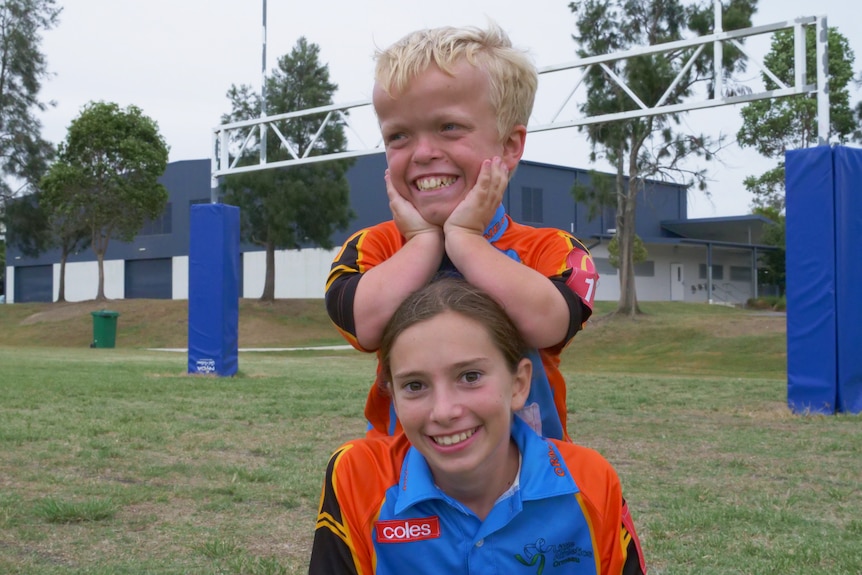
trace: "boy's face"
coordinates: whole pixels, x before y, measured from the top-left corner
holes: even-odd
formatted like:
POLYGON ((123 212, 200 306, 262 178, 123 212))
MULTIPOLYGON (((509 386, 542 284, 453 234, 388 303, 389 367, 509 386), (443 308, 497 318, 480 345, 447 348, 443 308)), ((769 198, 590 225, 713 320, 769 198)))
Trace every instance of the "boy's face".
POLYGON ((390 95, 378 85, 374 85, 373 102, 381 128, 391 180, 397 191, 415 207, 427 222, 441 226, 475 184, 483 160, 499 156, 512 172, 523 153, 526 128, 519 125, 502 141, 497 130, 496 115, 490 104, 487 75, 463 60, 453 68, 454 75, 449 75, 433 65, 411 80, 404 91, 390 95))

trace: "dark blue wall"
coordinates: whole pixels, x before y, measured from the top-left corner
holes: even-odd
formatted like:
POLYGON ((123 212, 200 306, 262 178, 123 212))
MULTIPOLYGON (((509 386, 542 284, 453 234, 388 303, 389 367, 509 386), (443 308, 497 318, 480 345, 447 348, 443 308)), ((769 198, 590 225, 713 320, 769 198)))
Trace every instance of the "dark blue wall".
MULTIPOLYGON (((588 207, 574 202, 571 189, 576 181, 589 185, 589 171, 534 162, 522 161, 512 178, 504 197, 506 208, 515 220, 523 221, 523 188, 542 189, 542 222, 528 222, 539 227, 552 227, 571 231, 589 246, 593 237, 615 226, 613 209, 605 209, 602 215, 590 220, 588 207)), ((131 244, 112 239, 105 259, 150 260, 189 254, 190 205, 210 201, 210 159, 171 162, 160 180, 169 191, 169 215, 158 227, 166 233, 139 235, 131 244)), ((352 232, 391 218, 383 179, 386 163, 384 153, 358 157, 347 175, 351 187, 350 198, 355 217, 347 230, 333 234, 333 245, 341 245, 352 232)), ((686 219, 686 190, 681 186, 672 184, 648 183, 639 198, 636 217, 637 233, 645 240, 662 235, 659 221, 686 219)), ((11 244, 7 249, 7 263, 16 267, 59 263, 60 250, 51 250, 36 258, 26 258, 11 244)), ((69 257, 69 262, 93 261, 95 257, 90 248, 69 257)), ((261 248, 253 245, 242 245, 242 251, 254 251, 261 248)))
MULTIPOLYGON (((612 208, 600 209, 591 220, 589 206, 574 202, 573 189, 576 182, 582 186, 590 186, 591 179, 589 171, 534 162, 522 161, 511 180, 505 203, 510 214, 516 221, 523 221, 522 207, 522 191, 524 187, 539 188, 543 190, 543 204, 544 220, 536 226, 559 228, 570 232, 587 244, 592 243, 591 237, 606 234, 608 229, 616 228, 615 218, 616 210, 612 208)), ((683 219, 687 218, 687 201, 686 190, 683 186, 658 182, 647 182, 638 197, 635 215, 637 234, 643 239, 662 237, 663 233, 660 224, 663 220, 683 219)))

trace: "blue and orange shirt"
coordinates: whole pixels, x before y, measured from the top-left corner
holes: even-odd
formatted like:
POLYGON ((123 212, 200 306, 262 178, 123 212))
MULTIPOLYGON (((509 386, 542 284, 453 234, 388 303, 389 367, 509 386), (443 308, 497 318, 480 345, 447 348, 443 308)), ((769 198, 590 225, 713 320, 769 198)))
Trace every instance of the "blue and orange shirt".
POLYGON ((349 442, 334 453, 327 468, 310 562, 309 575, 390 575, 398 573, 458 574, 555 575, 563 574, 642 575, 646 572, 645 563, 617 475, 609 463, 595 451, 564 441, 542 438, 517 416, 512 427, 512 436, 521 453, 521 466, 516 487, 499 499, 484 521, 436 487, 424 457, 402 436, 367 438, 349 442))
MULTIPOLYGON (((569 233, 553 228, 536 228, 520 224, 511 219, 501 205, 485 234, 486 239, 499 250, 511 258, 538 271, 556 285, 568 304, 570 315, 569 329, 565 339, 553 347, 531 351, 530 358, 533 362, 533 380, 523 416, 542 436, 569 439, 566 426, 567 416, 565 382, 559 369, 560 354, 591 315, 598 275, 593 261, 586 247, 569 233)), ((356 287, 363 273, 388 259, 406 243, 392 220, 356 232, 345 243, 333 262, 326 286, 326 306, 331 319, 344 338, 359 351, 366 351, 357 343, 353 310, 356 287)), ((369 435, 393 435, 400 432, 400 427, 382 381, 378 363, 378 374, 367 398, 365 415, 369 423, 369 435)), ((445 255, 440 270, 458 273, 445 255)))

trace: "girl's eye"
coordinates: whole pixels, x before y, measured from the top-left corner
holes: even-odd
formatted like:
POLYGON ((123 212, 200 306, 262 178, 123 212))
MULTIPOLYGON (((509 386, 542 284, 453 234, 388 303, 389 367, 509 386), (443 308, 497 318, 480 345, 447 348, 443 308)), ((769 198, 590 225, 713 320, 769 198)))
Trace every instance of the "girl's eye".
POLYGON ((402 389, 403 389, 409 392, 417 392, 421 391, 424 387, 422 383, 417 381, 412 381, 406 383, 402 385, 402 389))
POLYGON ((463 381, 470 384, 474 384, 478 382, 481 378, 481 374, 476 371, 471 371, 465 373, 462 377, 463 381))

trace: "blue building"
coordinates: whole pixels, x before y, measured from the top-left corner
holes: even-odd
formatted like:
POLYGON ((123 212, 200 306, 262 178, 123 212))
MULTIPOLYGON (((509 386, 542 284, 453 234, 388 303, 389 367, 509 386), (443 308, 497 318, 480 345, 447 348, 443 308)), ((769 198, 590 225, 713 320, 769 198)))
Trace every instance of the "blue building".
MULTIPOLYGON (((755 283, 758 255, 769 247, 762 245, 763 228, 771 222, 759 216, 694 219, 687 218, 687 189, 675 184, 648 181, 637 199, 636 230, 649 251, 648 260, 636 265, 636 285, 639 301, 703 301, 741 303, 757 294, 755 283)), ((210 202, 210 159, 172 162, 161 179, 169 193, 168 203, 160 218, 147 223, 132 243, 112 240, 105 256, 105 295, 110 299, 133 298, 187 299, 190 205, 210 202)), ((572 193, 573 185, 590 186, 589 171, 522 160, 503 197, 507 210, 517 221, 539 227, 553 227, 571 231, 591 249, 601 276, 596 293, 599 300, 617 300, 620 294, 616 269, 609 265, 607 247, 615 228, 615 209, 605 208, 591 218, 588 206, 576 202, 572 193)), ((332 241, 338 247, 355 230, 391 218, 383 182, 385 156, 381 153, 358 158, 348 173, 351 205, 356 216, 348 230, 333 234, 332 241)), ((58 291, 60 250, 51 250, 35 258, 27 258, 12 244, 7 247, 6 302, 56 301, 58 291)), ((310 246, 301 250, 283 250, 276 253, 276 298, 322 298, 325 279, 336 251, 310 246)), ((98 270, 94 252, 88 249, 68 256, 66 267, 66 299, 73 302, 96 298, 98 270)), ((258 245, 242 245, 242 297, 256 298, 262 294, 265 268, 264 253, 258 245)))

